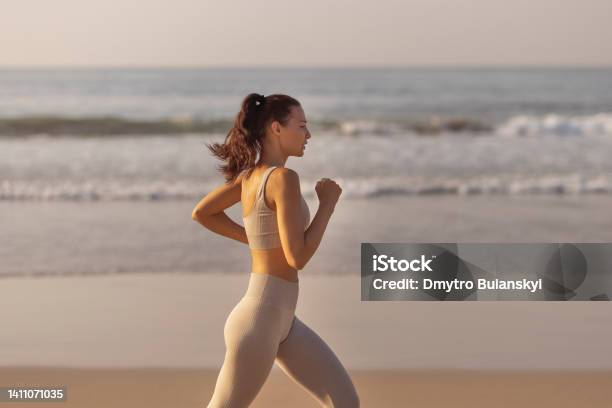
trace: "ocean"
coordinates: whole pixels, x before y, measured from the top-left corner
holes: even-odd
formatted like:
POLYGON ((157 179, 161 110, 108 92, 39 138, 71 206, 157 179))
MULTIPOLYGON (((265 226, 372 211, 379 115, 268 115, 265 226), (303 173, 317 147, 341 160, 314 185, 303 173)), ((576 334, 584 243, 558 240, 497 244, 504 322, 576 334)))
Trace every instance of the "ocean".
POLYGON ((218 163, 208 152, 204 143, 223 140, 246 93, 290 93, 303 104, 312 134, 303 160, 289 159, 287 165, 299 171, 305 194, 312 194, 312 186, 320 177, 332 177, 342 184, 345 198, 365 198, 386 195, 462 194, 609 194, 612 190, 612 69, 581 68, 465 69, 437 68, 399 69, 54 69, 0 70, 0 200, 77 200, 194 200, 216 185, 221 179, 215 168, 218 163))
MULTIPOLYGON (((94 275, 99 273, 248 271, 248 253, 243 246, 204 230, 189 218, 192 207, 209 191, 224 181, 215 168, 221 163, 211 156, 204 144, 223 140, 245 95, 251 92, 290 94, 302 102, 313 135, 302 158, 290 158, 286 164, 300 173, 302 191, 314 215, 317 201, 313 186, 322 176, 334 179, 343 187, 340 222, 331 220, 327 241, 311 265, 320 272, 357 273, 359 242, 388 242, 472 239, 551 239, 608 237, 612 228, 603 217, 604 200, 589 204, 600 211, 589 215, 587 224, 585 200, 612 194, 612 74, 611 68, 433 68, 379 69, 0 69, 0 242, 0 276, 94 275), (512 207, 504 214, 505 198, 528 199, 535 195, 545 198, 570 197, 571 202, 545 201, 554 217, 546 218, 544 210, 512 207), (423 217, 410 201, 419 198, 429 209, 423 217), (480 206, 484 223, 479 225, 471 212, 480 206), (394 217, 380 217, 380 212, 392 208, 394 217), (508 224, 500 224, 507 217, 525 217, 508 224), (486 201, 468 202, 461 199, 476 196, 486 201), (507 229, 515 225, 526 229, 523 233, 507 229), (465 219, 454 221, 461 208, 465 219), (375 215, 379 222, 364 222, 375 215), (569 219, 565 231, 559 225, 569 219)), ((228 212, 237 220, 241 219, 238 206, 228 212)))

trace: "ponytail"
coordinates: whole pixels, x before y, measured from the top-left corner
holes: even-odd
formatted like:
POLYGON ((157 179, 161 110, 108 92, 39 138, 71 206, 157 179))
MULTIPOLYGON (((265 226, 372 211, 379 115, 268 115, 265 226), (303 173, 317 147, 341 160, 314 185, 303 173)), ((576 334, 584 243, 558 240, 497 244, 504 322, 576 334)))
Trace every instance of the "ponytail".
POLYGON ((255 93, 251 93, 244 98, 240 110, 236 116, 233 126, 228 133, 223 143, 206 144, 211 153, 225 163, 216 168, 224 175, 227 183, 232 182, 242 171, 247 170, 247 176, 251 174, 261 157, 261 153, 266 129, 269 123, 276 120, 284 126, 288 121, 291 107, 300 105, 298 101, 290 96, 279 94, 266 96, 255 93))

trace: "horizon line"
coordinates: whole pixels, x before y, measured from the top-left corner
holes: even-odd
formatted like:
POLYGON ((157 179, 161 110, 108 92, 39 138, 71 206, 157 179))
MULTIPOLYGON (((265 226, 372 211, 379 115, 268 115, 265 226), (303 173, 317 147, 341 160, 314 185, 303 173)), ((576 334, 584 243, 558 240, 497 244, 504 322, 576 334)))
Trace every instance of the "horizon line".
POLYGON ((612 64, 533 64, 525 63, 523 64, 400 64, 378 65, 362 65, 358 64, 348 65, 266 65, 261 64, 247 65, 161 65, 149 64, 97 65, 37 64, 33 65, 17 64, 0 64, 0 70, 34 70, 57 69, 96 70, 151 70, 155 69, 182 70, 219 70, 223 69, 232 70, 258 69, 267 70, 279 69, 298 70, 316 69, 321 70, 348 69, 363 70, 370 69, 608 69, 612 68, 612 64))

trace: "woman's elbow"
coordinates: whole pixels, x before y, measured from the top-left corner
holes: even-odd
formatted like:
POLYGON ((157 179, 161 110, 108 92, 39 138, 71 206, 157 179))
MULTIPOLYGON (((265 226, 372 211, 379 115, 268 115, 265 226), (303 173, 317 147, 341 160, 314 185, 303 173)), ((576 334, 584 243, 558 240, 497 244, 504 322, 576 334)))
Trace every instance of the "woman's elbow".
POLYGON ((299 256, 291 254, 290 255, 286 257, 288 265, 293 268, 297 270, 300 270, 304 268, 305 264, 302 259, 299 256))
POLYGON ((199 221, 200 215, 201 214, 199 214, 197 209, 194 209, 192 212, 192 220, 197 221, 199 221))
POLYGON ((204 225, 206 218, 210 215, 205 214, 202 210, 196 209, 194 209, 192 213, 192 219, 197 222, 204 225))
POLYGON ((301 263, 293 261, 295 262, 293 262, 289 261, 288 263, 291 268, 298 270, 302 270, 304 267, 305 266, 301 263))

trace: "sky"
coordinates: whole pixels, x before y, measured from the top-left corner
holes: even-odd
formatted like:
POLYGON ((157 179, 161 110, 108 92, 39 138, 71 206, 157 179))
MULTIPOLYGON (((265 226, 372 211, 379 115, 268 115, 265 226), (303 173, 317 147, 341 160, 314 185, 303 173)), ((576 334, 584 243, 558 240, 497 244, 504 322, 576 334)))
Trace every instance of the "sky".
POLYGON ((611 0, 323 0, 296 1, 282 0, 162 0, 52 0, 2 0, 0 19, 0 66, 109 66, 242 67, 425 66, 583 65, 612 66, 612 47, 611 0))

